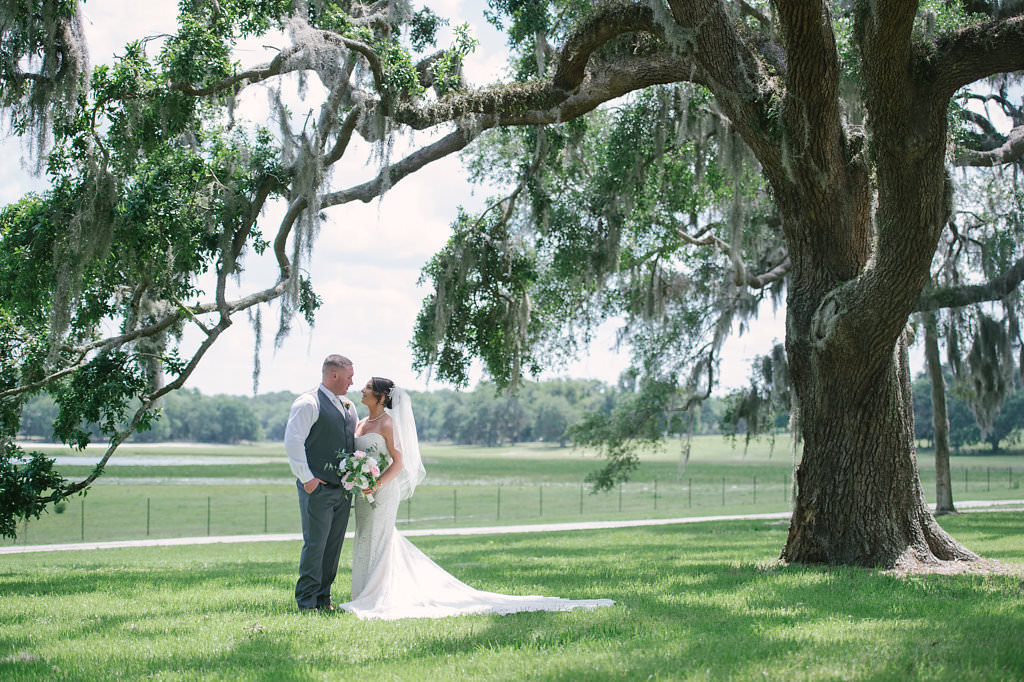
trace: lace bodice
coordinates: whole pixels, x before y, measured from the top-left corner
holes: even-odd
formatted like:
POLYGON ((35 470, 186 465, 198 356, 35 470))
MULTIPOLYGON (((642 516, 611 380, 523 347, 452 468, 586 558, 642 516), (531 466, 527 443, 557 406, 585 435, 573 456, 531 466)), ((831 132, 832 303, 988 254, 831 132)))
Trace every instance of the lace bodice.
POLYGON ((383 456, 382 469, 391 463, 392 459, 385 442, 384 438, 381 434, 372 432, 355 437, 355 446, 357 450, 361 450, 372 456, 376 457, 379 461, 383 456))

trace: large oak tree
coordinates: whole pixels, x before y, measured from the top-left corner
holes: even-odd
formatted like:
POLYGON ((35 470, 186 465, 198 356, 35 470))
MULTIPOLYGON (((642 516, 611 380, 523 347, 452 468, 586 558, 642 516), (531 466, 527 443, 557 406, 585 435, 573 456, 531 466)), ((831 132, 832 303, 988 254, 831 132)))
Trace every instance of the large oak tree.
MULTIPOLYGON (((542 47, 532 79, 476 90, 463 87, 457 64, 469 51, 466 41, 414 63, 406 46, 428 44, 435 17, 394 2, 182 1, 179 27, 151 61, 141 39, 113 66, 85 75, 77 7, 73 0, 35 0, 1 5, 3 97, 18 130, 39 132, 54 189, 6 210, 3 223, 4 275, 14 293, 3 301, 4 533, 13 533, 12 520, 89 484, 128 432, 146 421, 159 397, 182 383, 235 314, 283 296, 287 313, 315 310, 316 298, 299 273, 322 212, 355 200, 369 201, 426 164, 462 148, 491 127, 562 124, 630 92, 661 84, 689 82, 703 87, 755 160, 768 186, 786 252, 769 279, 787 276, 787 352, 804 444, 797 504, 783 557, 793 561, 884 565, 974 556, 942 531, 924 506, 914 459, 905 327, 923 292, 937 242, 950 210, 952 189, 946 170, 950 100, 960 88, 985 77, 1024 68, 1024 19, 996 15, 920 30, 919 2, 776 2, 769 4, 704 0, 571 6, 565 25, 511 33, 542 47), (81 420, 101 422, 111 444, 94 476, 70 485, 54 476, 41 455, 20 466, 13 438, 23 399, 44 388, 58 394, 60 437, 82 445, 81 420), (244 91, 291 74, 315 75, 325 87, 322 102, 305 127, 296 131, 283 107, 280 129, 234 127, 232 109, 244 91), (348 189, 330 186, 330 168, 343 160, 353 134, 378 142, 402 128, 447 128, 448 135, 384 167, 376 177, 348 189), (247 249, 273 248, 279 267, 278 280, 231 299, 225 289, 247 249), (848 126, 840 94, 843 73, 836 28, 840 19, 851 27, 852 58, 866 115, 863 127, 848 126), (286 27, 293 37, 269 63, 243 68, 229 57, 235 40, 286 27), (177 359, 174 338, 186 324, 196 324, 208 340, 191 359, 177 359), (261 208, 274 196, 288 203, 284 219, 260 236, 261 208), (209 270, 219 282, 209 301, 194 287, 198 277, 209 270), (189 207, 182 215, 165 212, 169 205, 189 207)), ((498 379, 518 374, 529 324, 498 316, 509 326, 490 358, 512 358, 512 364, 490 363, 498 379)), ((495 2, 496 9, 522 19, 546 14, 539 2, 495 2)), ((508 270, 529 271, 529 263, 515 261, 508 270)))
MULTIPOLYGON (((700 85, 712 97, 711 112, 726 122, 720 130, 719 154, 726 155, 726 134, 738 133, 764 178, 773 211, 761 224, 779 223, 775 256, 759 259, 760 271, 744 264, 744 246, 696 220, 681 220, 654 236, 631 232, 653 258, 673 259, 680 240, 699 247, 718 245, 730 259, 734 281, 761 288, 784 277, 786 296, 786 371, 803 446, 794 513, 783 557, 789 561, 891 566, 975 558, 936 524, 924 501, 915 460, 907 330, 910 313, 1002 298, 1021 283, 1019 260, 989 282, 974 286, 928 287, 935 250, 954 208, 951 122, 969 118, 953 98, 970 83, 1024 68, 1024 22, 1019 15, 965 15, 958 3, 809 3, 681 2, 619 5, 593 10, 563 42, 548 68, 555 86, 581 72, 585 77, 568 101, 582 101, 599 89, 623 91, 646 78, 700 85), (616 44, 612 39, 624 26, 654 38, 616 44), (606 50, 585 65, 581 55, 607 38, 606 50)), ((525 223, 507 219, 520 190, 529 192, 545 153, 540 139, 520 163, 522 183, 501 203, 502 217, 460 216, 452 245, 425 271, 438 290, 420 318, 421 362, 456 378, 470 356, 481 356, 498 378, 513 378, 565 320, 580 321, 567 307, 549 316, 536 283, 555 288, 574 275, 563 267, 561 279, 544 276, 565 254, 578 270, 594 269, 597 291, 617 284, 620 313, 636 314, 636 290, 621 282, 630 270, 615 259, 638 254, 614 227, 614 211, 603 204, 589 234, 611 268, 593 267, 583 250, 572 251, 568 232, 582 227, 572 216, 531 205, 525 223), (535 257, 560 239, 560 250, 535 257), (518 248, 498 246, 520 240, 518 248)), ((696 315, 683 299, 700 296, 690 272, 648 278, 648 288, 676 302, 658 311, 666 321, 696 315)), ((984 157, 992 163, 1018 163, 1020 126, 987 148, 958 152, 959 163, 984 157)), ((674 386, 646 392, 623 418, 650 425, 652 415, 664 411, 674 386)), ((611 444, 610 478, 628 471, 631 461, 621 433, 605 431, 598 436, 611 444)), ((666 339, 652 333, 639 341, 649 350, 666 339)), ((680 216, 686 209, 664 199, 665 214, 680 216)), ((717 348, 720 327, 708 335, 708 348, 717 348)), ((551 26, 535 21, 537 43, 551 26)), ((685 181, 675 186, 676 196, 694 192, 685 181)), ((555 295, 575 304, 571 291, 559 290, 555 295)))

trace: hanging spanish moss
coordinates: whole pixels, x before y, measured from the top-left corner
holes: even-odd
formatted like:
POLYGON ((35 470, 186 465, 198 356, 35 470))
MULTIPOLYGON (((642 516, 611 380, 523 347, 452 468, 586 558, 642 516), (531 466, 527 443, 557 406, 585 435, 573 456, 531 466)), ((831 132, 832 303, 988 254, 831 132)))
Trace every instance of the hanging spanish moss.
POLYGON ((959 308, 947 309, 947 318, 945 326, 946 349, 947 363, 953 375, 954 379, 959 380, 963 378, 965 371, 965 365, 961 345, 960 337, 965 325, 963 310, 959 308))
POLYGON ((1015 370, 1010 341, 1010 336, 1003 324, 979 312, 978 317, 978 327, 971 350, 967 358, 967 363, 970 369, 968 403, 974 413, 983 437, 987 437, 1006 397, 1013 388, 1015 370))
POLYGON ((1020 382, 1024 383, 1024 338, 1021 333, 1020 320, 1018 313, 1018 299, 1012 295, 1003 300, 1003 305, 1009 342, 1014 345, 1019 349, 1019 359, 1017 363, 1018 374, 1018 378, 1020 382))
POLYGON ((790 500, 795 502, 798 492, 797 473, 802 457, 802 448, 803 444, 802 433, 801 407, 797 391, 790 391, 790 409, 789 430, 791 438, 791 446, 792 464, 791 481, 790 500))
POLYGON ((24 0, 0 0, 0 77, 5 85, 0 91, 0 106, 9 108, 11 127, 26 129, 31 157, 35 159, 37 173, 44 169, 52 121, 74 105, 76 99, 88 85, 89 75, 88 55, 79 3, 69 3, 62 0, 35 0, 28 9, 24 0))
POLYGON ((247 310, 250 323, 253 329, 254 335, 253 366, 252 377, 253 395, 257 395, 259 391, 259 385, 261 374, 261 356, 263 332, 262 317, 262 309, 260 305, 254 306, 255 310, 251 309, 247 310))
POLYGON ((115 220, 114 210, 117 200, 116 180, 93 160, 80 189, 75 194, 70 215, 61 216, 66 227, 55 236, 52 257, 56 275, 56 282, 52 292, 50 318, 51 361, 55 359, 63 342, 82 291, 82 277, 84 272, 92 263, 102 260, 109 253, 115 220))
POLYGON ((686 472, 691 453, 692 440, 695 428, 696 420, 696 410, 690 409, 688 412, 685 433, 681 441, 681 449, 678 467, 677 478, 681 479, 683 474, 686 472))
MULTIPOLYGON (((298 131, 294 131, 290 111, 283 100, 280 88, 268 89, 272 109, 276 115, 282 147, 282 161, 292 172, 292 192, 289 199, 293 206, 302 206, 292 228, 292 273, 281 301, 279 322, 274 344, 278 349, 290 332, 295 314, 301 309, 302 281, 299 273, 307 270, 322 221, 321 206, 322 189, 330 183, 330 169, 324 167, 320 146, 321 142, 315 123, 307 117, 298 131)), ((303 48, 292 53, 289 59, 296 62, 289 67, 301 67, 298 85, 301 94, 305 91, 304 69, 310 69, 317 73, 322 82, 329 85, 347 77, 347 51, 336 43, 328 40, 297 15, 288 23, 288 31, 294 45, 303 48)), ((259 380, 254 375, 254 386, 259 380)))

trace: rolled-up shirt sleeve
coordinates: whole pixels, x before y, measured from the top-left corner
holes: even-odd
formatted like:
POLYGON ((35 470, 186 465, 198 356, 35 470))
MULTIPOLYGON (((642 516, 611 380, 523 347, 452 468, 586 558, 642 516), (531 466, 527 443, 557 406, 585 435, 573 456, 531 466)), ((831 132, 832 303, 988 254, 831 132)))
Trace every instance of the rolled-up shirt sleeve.
POLYGON ((305 449, 305 441, 309 434, 311 428, 319 416, 319 408, 315 395, 308 393, 299 396, 292 405, 285 431, 284 442, 286 452, 291 470, 303 485, 315 477, 308 465, 305 449))

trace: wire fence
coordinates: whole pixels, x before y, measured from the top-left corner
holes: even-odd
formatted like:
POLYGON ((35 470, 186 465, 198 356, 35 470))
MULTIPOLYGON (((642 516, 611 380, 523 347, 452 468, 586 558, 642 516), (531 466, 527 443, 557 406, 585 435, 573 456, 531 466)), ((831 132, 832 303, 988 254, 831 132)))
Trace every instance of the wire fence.
MULTIPOLYGON (((631 519, 761 511, 783 511, 791 507, 792 479, 788 476, 690 477, 675 480, 626 483, 610 491, 593 494, 586 485, 573 484, 515 485, 458 484, 450 486, 420 485, 414 498, 401 503, 396 521, 402 528, 428 528, 590 520, 631 519)), ((296 493, 289 485, 141 486, 96 486, 88 497, 78 497, 32 521, 23 523, 17 540, 5 539, 3 545, 152 538, 300 532, 296 493)), ((954 501, 968 496, 1007 500, 1017 496, 1024 473, 1011 467, 997 468, 953 470, 954 501)), ((934 488, 934 473, 923 471, 923 484, 928 495, 934 488)))

